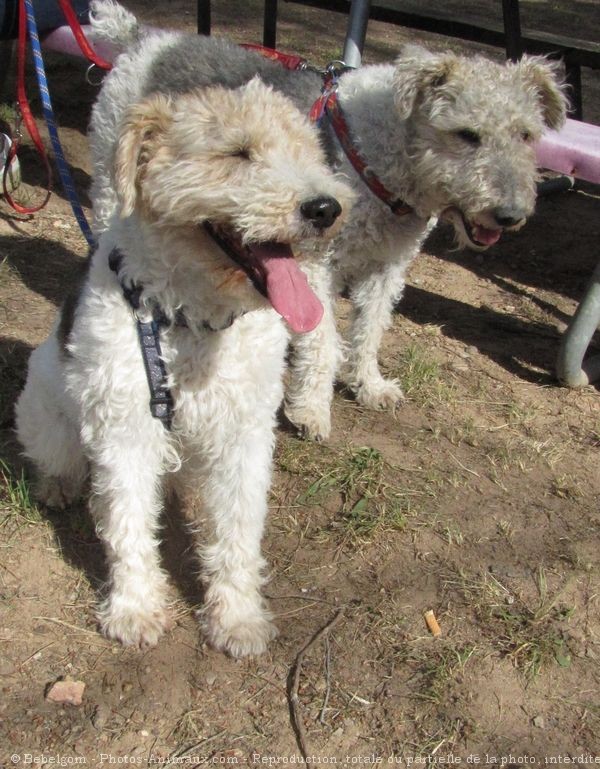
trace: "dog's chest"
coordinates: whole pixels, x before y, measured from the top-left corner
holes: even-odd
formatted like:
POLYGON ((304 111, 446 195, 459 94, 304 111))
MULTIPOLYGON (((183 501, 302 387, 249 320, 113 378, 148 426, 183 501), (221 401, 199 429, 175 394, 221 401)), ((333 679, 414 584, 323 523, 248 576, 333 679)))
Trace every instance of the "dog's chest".
POLYGON ((282 381, 285 352, 288 336, 281 321, 270 311, 250 312, 236 321, 229 329, 197 335, 182 329, 173 329, 164 338, 163 351, 168 370, 170 387, 175 406, 174 429, 188 435, 203 434, 218 424, 228 423, 232 425, 269 417, 275 412, 282 398, 282 381))

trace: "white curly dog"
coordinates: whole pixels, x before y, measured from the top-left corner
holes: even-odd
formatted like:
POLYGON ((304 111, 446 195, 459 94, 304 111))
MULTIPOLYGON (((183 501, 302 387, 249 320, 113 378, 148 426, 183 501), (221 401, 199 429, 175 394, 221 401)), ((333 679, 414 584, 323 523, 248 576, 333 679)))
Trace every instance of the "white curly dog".
POLYGON ((39 471, 41 496, 51 506, 74 501, 90 476, 92 510, 110 567, 110 590, 98 612, 105 635, 136 646, 153 645, 169 625, 166 575, 159 561, 158 534, 164 487, 171 473, 200 493, 204 513, 212 524, 212 540, 196 540, 206 582, 203 627, 211 645, 236 657, 263 652, 275 629, 260 592, 264 563, 260 548, 267 505, 276 412, 282 398, 282 375, 289 332, 308 332, 318 324, 323 309, 298 265, 321 258, 328 239, 338 231, 353 194, 328 168, 314 128, 287 98, 255 79, 235 89, 209 87, 181 95, 156 94, 143 98, 123 59, 108 76, 95 111, 112 110, 113 133, 105 136, 117 205, 101 237, 77 297, 66 304, 48 339, 31 354, 26 384, 16 406, 18 436, 39 471))
MULTIPOLYGON (((314 332, 295 338, 291 377, 286 394, 286 414, 309 438, 326 438, 330 431, 330 409, 336 373, 363 405, 374 408, 392 407, 403 397, 398 382, 382 377, 377 358, 382 335, 403 292, 406 270, 439 217, 453 223, 459 243, 481 251, 497 241, 504 230, 520 228, 534 208, 537 173, 534 144, 546 127, 559 128, 565 119, 566 103, 556 64, 539 57, 524 56, 520 62, 499 64, 481 56, 467 57, 447 52, 435 53, 407 44, 394 64, 366 66, 340 75, 336 97, 343 114, 351 154, 358 155, 366 171, 360 175, 342 145, 342 133, 328 112, 322 122, 322 139, 332 166, 345 174, 358 197, 351 218, 336 239, 329 263, 314 265, 308 278, 326 307, 323 321, 314 332), (346 289, 354 308, 344 348, 340 345, 335 326, 333 300, 346 289), (364 176, 374 177, 387 193, 382 201, 365 182, 364 176)), ((290 72, 275 62, 221 39, 170 32, 141 32, 134 17, 111 0, 93 3, 95 33, 119 46, 134 45, 121 60, 142 93, 184 93, 200 85, 222 83, 234 88, 257 75, 290 97, 305 114, 320 94, 322 79, 312 71, 290 72)), ((105 102, 104 112, 97 111, 91 125, 97 172, 93 192, 97 227, 103 229, 116 202, 108 174, 105 135, 113 133, 111 105, 105 102)), ((117 105, 121 94, 113 92, 117 105)))

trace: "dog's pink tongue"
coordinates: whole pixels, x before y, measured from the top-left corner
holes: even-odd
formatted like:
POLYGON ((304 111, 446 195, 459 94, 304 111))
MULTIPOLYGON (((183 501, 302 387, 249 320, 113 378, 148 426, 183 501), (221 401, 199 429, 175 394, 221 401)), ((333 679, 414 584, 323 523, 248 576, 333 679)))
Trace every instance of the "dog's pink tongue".
POLYGON ((272 242, 267 243, 253 244, 250 248, 254 256, 262 266, 265 277, 265 287, 268 299, 273 307, 286 321, 295 333, 305 333, 313 330, 319 323, 323 315, 323 306, 309 285, 306 277, 298 265, 289 246, 272 242))
POLYGON ((472 235, 477 242, 487 246, 492 245, 497 242, 500 238, 502 230, 498 229, 488 229, 476 223, 473 227, 472 235))

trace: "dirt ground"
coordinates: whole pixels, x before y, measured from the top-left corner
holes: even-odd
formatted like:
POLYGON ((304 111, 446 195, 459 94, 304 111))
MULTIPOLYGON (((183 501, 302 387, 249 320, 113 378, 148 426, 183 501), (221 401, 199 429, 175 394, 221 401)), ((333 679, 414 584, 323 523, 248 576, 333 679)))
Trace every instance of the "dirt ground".
MULTIPOLYGON (((35 506, 13 434, 12 409, 31 349, 42 340, 87 248, 59 190, 43 212, 24 222, 0 202, 0 419, 2 454, 0 569, 0 764, 288 764, 300 757, 290 711, 297 654, 343 608, 332 631, 305 651, 298 681, 298 709, 312 762, 362 765, 600 763, 599 392, 594 386, 573 392, 557 385, 553 370, 560 339, 598 259, 600 201, 597 188, 581 186, 575 191, 541 199, 531 223, 482 255, 453 251, 450 232, 437 230, 411 269, 408 286, 382 350, 382 367, 402 380, 408 401, 394 414, 364 411, 341 391, 335 397, 333 438, 325 445, 305 443, 281 428, 264 550, 271 569, 266 591, 281 633, 265 656, 237 663, 204 646, 193 613, 202 601, 179 510, 171 506, 164 517, 164 559, 172 576, 175 629, 154 649, 140 654, 107 641, 97 632, 92 605, 105 573, 101 549, 84 506, 59 514, 35 506), (81 706, 58 705, 44 699, 48 684, 67 676, 86 684, 81 706), (433 608, 443 633, 433 639, 422 615, 433 608)), ((67 154, 85 199, 90 170, 84 129, 96 90, 85 83, 83 63, 48 56, 52 94, 67 154)), ((343 39, 342 17, 281 3, 280 46, 322 63, 338 55, 343 39)), ((224 0, 213 4, 214 31, 241 40, 260 39, 261 3, 224 0)), ((194 28, 195 6, 174 0, 159 8, 139 0, 131 5, 147 23, 194 28)), ((380 24, 370 25, 366 61, 389 59, 411 32, 380 24)), ((588 120, 600 119, 599 77, 584 72, 584 103, 588 120)), ((36 156, 24 152, 22 162, 32 196, 39 195, 36 156)), ((591 21, 599 3, 579 3, 591 21)), ((460 45, 428 36, 432 46, 460 45)), ((343 325, 348 309, 342 301, 339 319, 343 325)), ((2 87, 11 91, 10 72, 2 87)))

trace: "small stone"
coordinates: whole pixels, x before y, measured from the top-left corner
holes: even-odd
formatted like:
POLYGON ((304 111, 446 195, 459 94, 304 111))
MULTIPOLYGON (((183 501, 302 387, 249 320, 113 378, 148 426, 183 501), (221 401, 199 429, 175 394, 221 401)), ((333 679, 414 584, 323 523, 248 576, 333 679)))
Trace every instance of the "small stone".
POLYGON ((534 717, 532 721, 534 727, 541 729, 545 729, 545 720, 543 716, 541 715, 537 715, 539 716, 534 717))
POLYGON ((217 675, 215 673, 209 672, 211 673, 207 673, 205 678, 206 682, 209 687, 214 685, 214 684, 217 679, 217 675))
POLYGON ((124 693, 129 692, 133 689, 133 685, 131 682, 127 681, 122 683, 122 690, 124 693))
POLYGON ((110 712, 108 706, 104 704, 98 704, 95 709, 91 719, 92 724, 99 732, 103 729, 108 719, 110 712))
POLYGON ((59 680, 50 686, 46 694, 46 699, 49 701, 64 704, 69 704, 77 706, 82 704, 82 698, 85 687, 85 683, 80 681, 64 680, 59 680))

